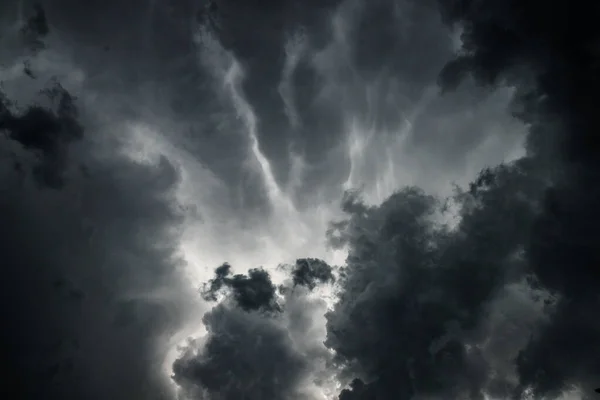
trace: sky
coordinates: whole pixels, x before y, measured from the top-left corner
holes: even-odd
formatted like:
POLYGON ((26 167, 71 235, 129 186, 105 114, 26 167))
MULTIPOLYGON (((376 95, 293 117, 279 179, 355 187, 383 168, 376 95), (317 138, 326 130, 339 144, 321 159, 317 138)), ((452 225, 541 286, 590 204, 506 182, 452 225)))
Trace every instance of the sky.
POLYGON ((1 306, 6 367, 2 389, 15 399, 282 400, 593 399, 600 380, 600 325, 595 313, 599 306, 598 165, 596 152, 599 33, 593 28, 599 6, 577 0, 549 5, 536 0, 515 2, 459 0, 244 0, 102 0, 11 0, 0 4, 0 251, 4 275, 1 306))

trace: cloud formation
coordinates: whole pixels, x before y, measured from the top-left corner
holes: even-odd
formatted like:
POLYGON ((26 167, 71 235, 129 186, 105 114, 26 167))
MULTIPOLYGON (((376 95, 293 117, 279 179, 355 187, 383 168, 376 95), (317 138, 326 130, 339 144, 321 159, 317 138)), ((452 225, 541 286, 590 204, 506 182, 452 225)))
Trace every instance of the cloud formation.
MULTIPOLYGON (((165 353, 164 342, 181 323, 190 302, 179 272, 182 262, 178 253, 178 229, 182 216, 174 201, 174 192, 179 180, 177 168, 165 158, 136 162, 111 143, 123 130, 110 131, 99 122, 98 115, 88 100, 89 93, 78 93, 72 82, 53 79, 43 65, 56 55, 42 46, 23 55, 37 75, 37 80, 21 68, 21 62, 2 68, 1 77, 5 82, 0 111, 1 150, 0 169, 0 226, 0 250, 3 275, 1 286, 2 343, 8 368, 1 394, 21 399, 47 398, 84 399, 171 398, 171 389, 163 376, 161 363, 165 353)), ((49 33, 40 9, 36 8, 23 29, 28 39, 42 41, 49 33)), ((9 32, 2 38, 7 41, 21 38, 9 32)))
POLYGON ((205 338, 190 341, 173 365, 173 379, 182 389, 181 395, 186 399, 204 398, 217 400, 250 399, 312 399, 310 378, 320 358, 325 358, 327 354, 317 354, 308 352, 312 338, 303 336, 310 333, 311 323, 311 306, 322 308, 322 304, 307 299, 308 293, 304 286, 313 291, 317 280, 325 283, 331 279, 331 267, 319 259, 306 260, 297 260, 293 275, 303 277, 302 281, 295 280, 278 289, 271 281, 267 271, 260 269, 249 270, 248 275, 239 274, 229 277, 231 268, 227 263, 215 270, 215 278, 209 282, 204 293, 206 300, 217 301, 217 292, 227 288, 225 297, 210 311, 204 315, 203 322, 208 332, 205 338))
POLYGON ((338 395, 342 399, 455 398, 520 398, 527 396, 556 398, 575 389, 583 399, 592 394, 592 378, 597 376, 598 327, 591 311, 597 308, 597 236, 594 232, 597 197, 593 182, 599 172, 592 142, 596 130, 593 74, 597 57, 591 45, 598 37, 587 18, 594 10, 583 7, 563 14, 567 9, 558 5, 546 8, 534 1, 517 5, 441 2, 441 12, 446 21, 461 23, 463 41, 456 58, 442 69, 440 79, 444 90, 460 88, 460 80, 471 74, 477 83, 494 87, 508 83, 516 88, 512 106, 515 114, 528 125, 527 154, 515 161, 483 170, 465 191, 459 188, 453 197, 444 201, 417 188, 402 189, 377 206, 368 205, 351 192, 342 206, 348 217, 333 224, 329 234, 333 245, 347 247, 349 254, 339 280, 337 300, 327 316, 327 347, 334 351, 333 363, 340 369, 340 378, 352 383, 338 395), (583 18, 577 28, 552 29, 567 16, 583 18), (458 225, 445 225, 439 219, 452 205, 458 225))
POLYGON ((522 118, 530 124, 529 152, 534 161, 550 167, 555 184, 545 193, 542 211, 538 215, 526 246, 529 265, 539 284, 556 294, 560 300, 547 325, 533 339, 517 360, 522 387, 531 387, 535 396, 554 395, 572 383, 582 385, 584 391, 591 391, 589 379, 599 375, 598 363, 593 355, 599 344, 598 325, 589 313, 598 306, 597 296, 593 294, 598 286, 598 235, 593 227, 596 223, 598 191, 593 183, 598 177, 597 119, 592 110, 596 108, 598 53, 594 44, 600 38, 591 18, 598 10, 596 5, 583 3, 558 3, 548 6, 536 1, 529 1, 517 4, 483 3, 464 2, 460 5, 448 3, 445 8, 448 18, 465 24, 463 49, 449 68, 462 73, 471 73, 487 84, 494 84, 503 79, 519 86, 519 93, 515 100, 522 118))
POLYGON ((23 398, 108 399, 340 399, 468 399, 591 398, 599 376, 600 328, 597 322, 599 272, 596 208, 599 198, 596 134, 598 34, 592 22, 598 7, 590 3, 423 1, 238 2, 226 0, 206 3, 136 1, 125 7, 115 2, 81 4, 67 0, 47 0, 47 8, 33 7, 2 35, 0 185, 0 252, 3 256, 2 310, 10 383, 6 388, 23 398), (189 326, 202 322, 206 334, 194 332, 174 356, 171 348, 189 326), (348 253, 341 266, 317 258, 327 253, 326 246, 348 253), (190 247, 202 264, 220 265, 212 276, 191 262, 190 247), (198 294, 190 281, 190 267, 207 281, 198 294), (525 150, 518 156, 509 154, 525 136, 525 150), (192 214, 183 204, 184 193, 199 210, 192 214), (74 58, 64 56, 67 36, 74 58), (184 238, 203 245, 183 247, 184 238), (346 190, 340 209, 333 205, 346 190), (110 27, 101 21, 118 16, 110 27))

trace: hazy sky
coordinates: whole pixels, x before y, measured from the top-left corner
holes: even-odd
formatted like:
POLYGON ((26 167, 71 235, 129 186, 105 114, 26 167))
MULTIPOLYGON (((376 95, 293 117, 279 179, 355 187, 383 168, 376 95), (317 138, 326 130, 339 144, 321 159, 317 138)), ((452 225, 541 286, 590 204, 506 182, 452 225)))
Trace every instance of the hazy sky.
POLYGON ((27 0, 10 0, 0 5, 0 79, 3 96, 0 111, 0 222, 3 281, 3 340, 8 353, 9 385, 19 399, 303 400, 505 398, 586 398, 600 369, 600 327, 592 319, 599 300, 591 288, 600 278, 590 267, 599 258, 594 249, 598 236, 588 226, 597 195, 588 192, 597 167, 581 151, 583 140, 560 139, 571 129, 588 133, 586 99, 569 108, 570 100, 591 97, 574 89, 588 70, 575 71, 560 38, 592 37, 593 31, 547 34, 560 9, 535 14, 535 0, 521 12, 541 17, 531 34, 520 19, 509 23, 515 10, 490 2, 489 14, 468 1, 459 9, 444 1, 378 0, 237 1, 161 0, 43 0, 43 15, 27 0), (539 53, 530 51, 544 34, 550 38, 539 53), (561 69, 546 67, 544 62, 561 58, 561 69), (452 87, 454 72, 467 76, 452 87), (556 85, 545 83, 558 75, 564 78, 556 85), (39 91, 55 87, 54 97, 39 91), (480 170, 493 169, 477 181, 480 170))

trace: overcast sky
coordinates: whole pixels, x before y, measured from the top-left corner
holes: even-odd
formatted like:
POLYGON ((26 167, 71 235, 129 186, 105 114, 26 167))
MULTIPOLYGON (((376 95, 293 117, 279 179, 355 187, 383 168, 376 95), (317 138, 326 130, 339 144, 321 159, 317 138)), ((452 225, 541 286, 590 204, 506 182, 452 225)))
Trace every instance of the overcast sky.
MULTIPOLYGON (((467 1, 462 9, 444 1, 378 0, 235 1, 163 0, 43 0, 41 10, 28 0, 11 0, 0 5, 0 130, 0 249, 3 255, 2 314, 9 384, 1 385, 17 399, 284 400, 423 399, 588 398, 600 373, 600 327, 592 315, 597 306, 596 233, 589 229, 596 193, 589 189, 597 170, 586 135, 594 129, 586 100, 593 97, 578 89, 590 71, 571 59, 561 38, 597 37, 594 31, 548 33, 562 11, 538 12, 533 0, 522 12, 541 20, 530 33, 521 19, 508 23, 516 11, 489 1, 489 14, 467 1), (548 45, 538 52, 531 51, 546 35, 548 45)), ((572 51, 592 52, 578 41, 572 51)))

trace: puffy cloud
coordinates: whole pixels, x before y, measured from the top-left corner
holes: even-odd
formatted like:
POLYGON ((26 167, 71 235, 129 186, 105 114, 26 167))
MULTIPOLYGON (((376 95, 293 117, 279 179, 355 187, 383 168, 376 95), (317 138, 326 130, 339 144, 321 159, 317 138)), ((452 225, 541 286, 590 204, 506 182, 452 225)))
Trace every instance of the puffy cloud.
MULTIPOLYGON (((218 400, 239 399, 311 399, 310 388, 318 362, 328 357, 326 353, 318 354, 317 347, 310 337, 312 324, 311 309, 320 305, 308 299, 306 289, 302 288, 294 289, 296 282, 290 282, 293 287, 283 286, 283 296, 277 296, 277 288, 272 283, 268 272, 262 269, 251 269, 247 275, 237 274, 230 277, 231 268, 227 263, 215 270, 215 277, 206 285, 204 293, 206 299, 216 301, 218 292, 223 289, 227 289, 221 302, 203 316, 203 322, 207 330, 207 336, 190 341, 173 365, 173 379, 181 388, 181 393, 184 398, 194 399, 203 398, 218 400)), ((319 260, 303 260, 297 261, 294 271, 302 270, 301 275, 305 280, 296 284, 316 288, 315 278, 325 282, 331 279, 331 267, 319 260), (309 265, 314 265, 312 270, 307 269, 309 265)))
MULTIPOLYGON (((137 85, 158 76, 180 76, 157 103, 185 121, 194 113, 211 115, 199 125, 216 132, 243 131, 247 136, 219 135, 215 140, 174 135, 166 140, 176 146, 184 144, 232 188, 247 172, 250 155, 260 158, 256 173, 262 184, 247 184, 235 211, 225 198, 216 210, 223 219, 249 215, 247 222, 263 224, 262 218, 301 219, 313 199, 302 198, 313 188, 329 200, 344 187, 366 186, 365 194, 349 191, 341 207, 344 214, 327 233, 331 246, 348 250, 348 258, 340 271, 315 258, 303 258, 274 272, 260 267, 237 275, 224 263, 202 289, 204 299, 218 303, 202 315, 207 334, 186 344, 173 364, 173 379, 186 399, 313 399, 325 396, 342 400, 555 397, 575 387, 584 398, 592 393, 599 370, 600 328, 593 313, 598 309, 597 182, 600 170, 597 160, 597 32, 594 28, 595 3, 574 3, 438 1, 306 2, 212 2, 200 17, 223 60, 205 52, 202 62, 226 68, 210 72, 236 81, 208 102, 203 99, 212 87, 190 62, 195 8, 190 2, 132 2, 108 28, 96 20, 75 29, 90 11, 68 0, 53 0, 48 17, 39 7, 1 54, 19 57, 18 67, 1 70, 27 79, 8 88, 0 106, 1 149, 12 156, 0 160, 2 191, 0 205, 1 253, 5 258, 2 312, 12 381, 24 398, 173 398, 160 376, 165 341, 189 315, 193 294, 186 293, 178 245, 183 216, 178 210, 174 192, 181 179, 178 168, 166 157, 135 162, 122 151, 118 120, 107 124, 91 97, 63 80, 44 86, 47 73, 35 63, 45 56, 44 40, 52 36, 52 16, 63 17, 64 32, 83 31, 72 42, 87 48, 98 40, 110 39, 114 65, 95 54, 82 62, 92 74, 111 67, 112 77, 137 85), (457 175, 438 171, 468 172, 501 160, 526 127, 526 154, 517 160, 486 169, 447 200, 427 192, 457 175), (446 63, 458 45, 441 20, 459 25, 462 36, 454 62, 446 63), (328 312, 320 285, 334 283, 334 300, 328 312), (407 165, 427 172, 414 179, 403 176, 407 165), (22 93, 34 87, 51 89, 34 99, 22 93), (230 96, 243 122, 224 108, 230 96), (141 8, 148 12, 138 25, 130 26, 141 8), (469 158, 480 147, 485 163, 469 158), (442 97, 434 83, 441 69, 442 97), (504 111, 508 101, 520 123, 504 111), (282 271, 288 278, 280 285, 274 277, 282 271), (348 387, 333 389, 333 376, 348 387), (412 181, 423 185, 394 190, 412 181), (266 184, 274 195, 262 196, 266 184)), ((91 4, 109 16, 122 6, 91 4)), ((92 92, 108 82, 100 78, 85 87, 92 92)), ((294 242, 297 223, 287 231, 286 242, 294 242)), ((132 105, 127 116, 143 113, 132 105)), ((314 233, 304 228, 297 236, 314 233)))
POLYGON ((308 258, 309 259, 298 259, 292 272, 292 277, 294 285, 306 286, 309 290, 313 290, 317 285, 319 283, 323 284, 335 281, 331 266, 321 260, 308 258))
MULTIPOLYGON (((484 6, 469 2, 440 2, 444 19, 461 24, 462 42, 456 58, 441 71, 441 86, 466 95, 452 105, 463 109, 481 98, 465 100, 474 89, 463 79, 470 73, 477 83, 497 87, 506 84, 513 86, 511 110, 528 126, 527 153, 518 160, 483 170, 466 191, 460 189, 447 203, 416 188, 402 189, 375 207, 362 201, 359 195, 350 193, 342 206, 348 217, 333 224, 328 234, 332 245, 349 249, 349 255, 338 282, 336 303, 327 316, 327 347, 335 353, 334 362, 340 370, 339 378, 352 384, 340 393, 340 399, 455 398, 462 396, 470 398, 559 395, 574 385, 585 395, 590 391, 590 377, 597 376, 597 363, 592 362, 598 329, 588 311, 597 306, 596 288, 597 238, 593 230, 596 198, 592 183, 597 171, 591 139, 595 134, 594 103, 592 76, 594 55, 590 45, 596 37, 589 24, 550 32, 554 23, 570 13, 583 16, 583 12, 552 6, 548 12, 535 1, 518 4, 484 6), (456 226, 443 224, 447 208, 458 208, 456 226)), ((397 37, 393 8, 401 2, 375 2, 371 6, 354 3, 345 10, 347 18, 338 20, 337 56, 346 56, 353 73, 322 63, 324 70, 331 68, 339 79, 381 72, 370 51, 388 60, 391 70, 411 70, 411 60, 399 56, 401 45, 380 49, 376 46, 394 42, 380 37, 397 37), (365 24, 370 14, 384 27, 365 24)), ((420 7, 409 2, 399 13, 432 23, 428 13, 432 4, 420 7)), ((411 119, 413 134, 436 126, 430 114, 419 119, 418 113, 411 119)), ((429 80, 425 75, 415 88, 409 104, 423 98, 422 90, 429 80)), ((435 76, 447 59, 441 56, 430 65, 435 76)), ((429 98, 429 103, 446 111, 453 106, 429 98)), ((308 115, 294 114, 298 120, 311 121, 308 115)), ((415 136, 414 144, 425 136, 415 136)), ((296 73, 305 67, 298 63, 296 73)), ((586 16, 594 13, 584 8, 586 16)))
POLYGON ((345 207, 350 216, 334 236, 349 246, 350 251, 341 283, 341 293, 333 311, 328 314, 328 336, 326 344, 335 351, 338 362, 348 371, 353 371, 368 383, 355 381, 351 389, 342 393, 341 398, 401 398, 415 396, 439 396, 445 398, 465 395, 480 399, 492 375, 480 347, 486 339, 478 333, 493 302, 508 282, 518 281, 524 272, 520 254, 537 205, 532 200, 539 196, 543 187, 530 176, 523 173, 524 166, 516 164, 494 168, 492 181, 457 197, 460 205, 460 224, 452 229, 435 221, 441 205, 440 201, 414 188, 403 189, 375 208, 366 206, 356 197, 350 197, 345 207))
POLYGON ((225 400, 245 398, 255 400, 267 398, 280 399, 295 399, 307 369, 307 363, 302 354, 295 350, 286 327, 266 316, 220 305, 205 315, 203 320, 209 335, 203 347, 197 349, 193 346, 179 359, 173 365, 174 380, 182 386, 184 395, 192 399, 203 398, 203 393, 207 394, 208 399, 225 400))
MULTIPOLYGON (((78 120, 78 111, 71 94, 62 87, 59 83, 55 82, 52 87, 43 91, 55 105, 54 110, 38 106, 31 106, 20 112, 4 95, 0 96, 0 128, 7 134, 9 138, 17 142, 26 150, 33 152, 39 157, 39 161, 34 167, 34 173, 37 180, 49 186, 57 187, 63 184, 63 173, 68 163, 67 156, 69 144, 82 138, 83 128, 78 120)), ((15 169, 22 168, 20 161, 15 161, 15 169)))
POLYGON ((599 238, 596 231, 598 191, 594 183, 599 175, 597 139, 598 119, 593 110, 598 106, 597 95, 599 88, 597 78, 598 58, 597 45, 599 34, 591 16, 598 12, 597 5, 583 2, 560 2, 550 5, 537 1, 507 3, 490 1, 477 3, 468 2, 442 2, 446 17, 463 25, 463 46, 456 59, 446 70, 445 81, 451 81, 465 74, 472 74, 485 85, 506 81, 517 86, 518 90, 515 100, 516 111, 530 125, 529 152, 536 162, 551 170, 555 184, 545 194, 542 211, 537 217, 526 245, 528 262, 540 285, 555 293, 559 302, 546 326, 535 335, 518 360, 522 386, 533 390, 535 396, 554 395, 573 384, 582 386, 581 390, 588 392, 592 384, 589 379, 600 372, 592 354, 599 344, 598 324, 588 314, 599 305, 595 294, 600 278, 597 267, 599 238))
POLYGON ((233 299, 240 308, 245 311, 257 310, 274 311, 279 309, 276 299, 276 289, 272 282, 268 272, 262 269, 253 269, 248 272, 248 276, 239 273, 229 278, 231 271, 231 267, 227 264, 225 264, 215 270, 216 277, 210 281, 203 293, 203 297, 208 300, 216 301, 217 292, 224 287, 230 289, 233 299))

